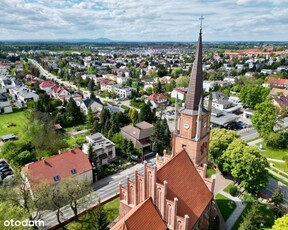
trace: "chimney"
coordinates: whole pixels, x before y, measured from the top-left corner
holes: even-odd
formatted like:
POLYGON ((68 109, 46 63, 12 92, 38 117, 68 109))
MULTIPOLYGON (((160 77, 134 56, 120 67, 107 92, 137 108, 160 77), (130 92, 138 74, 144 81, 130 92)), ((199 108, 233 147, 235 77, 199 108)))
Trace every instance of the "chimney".
POLYGON ((61 150, 58 150, 58 154, 60 155, 61 154, 61 150))

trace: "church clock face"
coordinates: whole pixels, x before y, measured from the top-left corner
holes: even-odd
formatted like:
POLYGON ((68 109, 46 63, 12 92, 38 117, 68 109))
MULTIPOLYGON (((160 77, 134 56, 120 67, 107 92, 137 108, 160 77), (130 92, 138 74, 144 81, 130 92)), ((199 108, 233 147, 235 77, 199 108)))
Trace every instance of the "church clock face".
POLYGON ((191 126, 187 123, 184 123, 183 127, 186 129, 189 129, 190 127, 191 126))

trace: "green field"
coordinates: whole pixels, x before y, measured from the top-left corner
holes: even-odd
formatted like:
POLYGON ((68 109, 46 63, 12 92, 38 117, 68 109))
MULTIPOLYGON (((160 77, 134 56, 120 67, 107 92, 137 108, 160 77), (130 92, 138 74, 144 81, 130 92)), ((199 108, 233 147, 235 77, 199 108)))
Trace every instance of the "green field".
POLYGON ((0 117, 0 136, 11 134, 20 135, 22 131, 28 120, 28 119, 25 115, 25 111, 20 111, 22 112, 17 112, 9 114, 1 114, 0 117))
POLYGON ((217 194, 215 198, 216 200, 216 202, 225 221, 227 220, 232 213, 236 207, 236 203, 225 196, 221 194, 217 194))
POLYGON ((119 197, 103 205, 103 207, 107 214, 107 218, 109 222, 110 223, 115 220, 119 213, 120 198, 119 197))
MULTIPOLYGON (((287 147, 286 149, 276 149, 269 147, 266 146, 264 142, 262 143, 264 150, 260 151, 262 155, 263 155, 268 158, 270 158, 282 160, 285 155, 288 155, 288 151, 287 147)), ((259 146, 260 142, 258 145, 259 146)))
MULTIPOLYGON (((263 221, 263 227, 261 228, 258 229, 271 229, 274 223, 275 217, 274 213, 271 207, 271 205, 267 204, 260 204, 260 211, 263 221)), ((237 230, 241 224, 243 220, 243 219, 249 212, 253 204, 252 202, 248 202, 247 205, 238 219, 235 223, 232 229, 233 230, 237 230)))

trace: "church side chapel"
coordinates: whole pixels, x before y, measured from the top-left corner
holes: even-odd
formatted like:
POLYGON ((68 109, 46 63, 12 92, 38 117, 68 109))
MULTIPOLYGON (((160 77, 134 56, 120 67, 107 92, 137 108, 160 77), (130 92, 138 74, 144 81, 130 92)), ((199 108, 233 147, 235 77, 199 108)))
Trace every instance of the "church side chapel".
POLYGON ((133 181, 127 178, 127 187, 119 186, 120 199, 119 216, 118 222, 112 228, 113 230, 128 229, 146 229, 152 230, 169 229, 173 230, 208 229, 213 219, 213 192, 215 184, 215 177, 207 178, 206 174, 208 161, 208 154, 209 142, 211 102, 208 110, 203 108, 203 87, 202 64, 202 27, 201 25, 196 52, 196 55, 191 74, 190 81, 183 110, 178 110, 178 104, 176 101, 176 113, 175 130, 173 134, 172 145, 172 152, 169 153, 164 150, 163 156, 156 155, 156 160, 155 165, 149 165, 144 161, 144 173, 142 174, 135 172, 135 180, 133 181))

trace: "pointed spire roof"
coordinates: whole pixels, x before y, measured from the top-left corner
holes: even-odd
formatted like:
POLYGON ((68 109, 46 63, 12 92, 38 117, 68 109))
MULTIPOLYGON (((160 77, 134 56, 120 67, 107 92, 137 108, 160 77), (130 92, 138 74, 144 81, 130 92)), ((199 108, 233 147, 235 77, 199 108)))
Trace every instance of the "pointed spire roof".
POLYGON ((202 59, 202 27, 200 30, 198 41, 195 58, 190 78, 189 86, 188 86, 186 98, 185 103, 185 108, 188 109, 192 110, 197 111, 198 109, 203 92, 203 88, 202 59))

